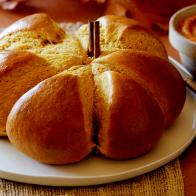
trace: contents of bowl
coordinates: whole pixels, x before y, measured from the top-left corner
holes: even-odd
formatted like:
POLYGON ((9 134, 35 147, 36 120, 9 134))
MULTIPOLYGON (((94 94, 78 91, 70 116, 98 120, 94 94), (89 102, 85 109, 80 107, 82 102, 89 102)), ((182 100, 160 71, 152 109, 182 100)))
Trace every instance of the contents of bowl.
POLYGON ((179 26, 178 28, 179 30, 184 36, 192 41, 196 42, 196 15, 191 15, 193 16, 189 16, 185 18, 182 22, 179 22, 179 26))

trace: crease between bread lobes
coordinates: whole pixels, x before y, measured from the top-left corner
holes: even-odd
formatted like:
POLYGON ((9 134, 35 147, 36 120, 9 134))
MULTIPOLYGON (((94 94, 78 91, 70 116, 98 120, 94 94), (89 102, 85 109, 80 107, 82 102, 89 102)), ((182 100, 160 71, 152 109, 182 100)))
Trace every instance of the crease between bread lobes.
POLYGON ((138 156, 150 150, 159 140, 165 128, 172 125, 182 110, 185 100, 185 85, 180 75, 167 60, 167 54, 163 45, 155 35, 134 20, 116 16, 105 16, 100 18, 100 44, 101 54, 99 58, 91 58, 87 57, 88 31, 86 24, 80 27, 75 35, 67 35, 47 14, 35 14, 22 19, 7 28, 0 36, 0 103, 1 107, 0 116, 0 135, 7 134, 12 144, 24 153, 37 160, 51 164, 61 164, 74 163, 84 159, 94 148, 107 157, 115 159, 125 159, 138 156))

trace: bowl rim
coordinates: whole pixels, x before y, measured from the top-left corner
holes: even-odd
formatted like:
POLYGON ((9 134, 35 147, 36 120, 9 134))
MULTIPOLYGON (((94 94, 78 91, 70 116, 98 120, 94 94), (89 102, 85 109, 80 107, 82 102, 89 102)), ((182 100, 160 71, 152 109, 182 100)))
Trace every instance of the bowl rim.
POLYGON ((189 10, 195 9, 195 15, 196 13, 196 4, 194 4, 189 6, 188 6, 181 9, 174 13, 171 17, 169 21, 169 31, 172 31, 170 30, 174 31, 177 36, 185 42, 185 41, 194 46, 196 46, 196 42, 193 41, 187 38, 180 33, 176 28, 175 23, 179 16, 183 13, 187 12, 189 10))

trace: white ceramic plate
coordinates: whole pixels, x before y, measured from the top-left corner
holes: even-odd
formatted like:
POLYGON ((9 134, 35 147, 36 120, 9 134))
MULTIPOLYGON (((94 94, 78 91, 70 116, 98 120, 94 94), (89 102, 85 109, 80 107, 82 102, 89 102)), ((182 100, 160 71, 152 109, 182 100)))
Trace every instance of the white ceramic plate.
POLYGON ((33 160, 19 152, 11 145, 7 139, 0 139, 0 177, 3 178, 16 181, 43 185, 66 186, 77 186, 101 184, 106 183, 123 180, 137 176, 153 170, 165 164, 175 158, 185 150, 194 138, 196 134, 196 96, 189 91, 188 91, 185 105, 183 111, 174 125, 165 132, 160 141, 154 149, 145 155, 138 158, 126 161, 115 161, 91 155, 86 159, 76 164, 64 166, 55 166, 45 165, 33 160))

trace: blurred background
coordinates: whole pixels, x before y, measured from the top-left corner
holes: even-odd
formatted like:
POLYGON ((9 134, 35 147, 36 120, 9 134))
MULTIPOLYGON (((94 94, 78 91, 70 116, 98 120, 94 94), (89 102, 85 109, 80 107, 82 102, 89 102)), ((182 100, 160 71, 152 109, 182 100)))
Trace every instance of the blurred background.
POLYGON ((31 14, 39 12, 46 12, 54 19, 58 22, 77 22, 75 21, 87 22, 88 19, 95 19, 100 16, 107 14, 111 14, 120 15, 128 17, 137 19, 146 26, 158 32, 163 33, 168 31, 168 23, 169 19, 174 12, 183 7, 196 3, 196 0, 70 0, 41 0, 0 0, 0 7, 1 5, 0 16, 1 20, 0 27, 4 27, 15 21, 17 19, 25 16, 31 14))

